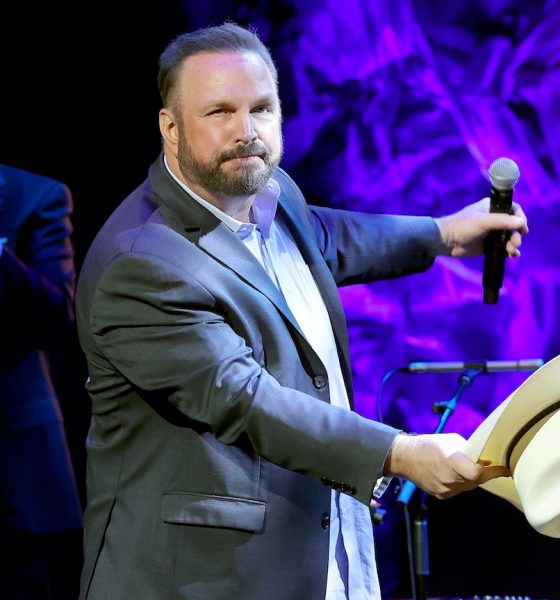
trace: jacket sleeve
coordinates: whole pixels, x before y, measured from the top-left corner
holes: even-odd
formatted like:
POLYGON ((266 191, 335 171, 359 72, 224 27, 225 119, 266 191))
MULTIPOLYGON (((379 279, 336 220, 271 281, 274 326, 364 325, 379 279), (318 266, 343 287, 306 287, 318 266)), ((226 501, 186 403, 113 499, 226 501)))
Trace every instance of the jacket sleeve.
POLYGON ((378 215, 320 207, 311 207, 312 223, 322 253, 337 284, 342 286, 398 277, 427 270, 433 263, 436 257, 442 250, 442 244, 437 226, 433 218, 417 216, 378 215))
MULTIPOLYGON (((257 360, 246 335, 231 326, 231 319, 212 293, 192 274, 163 259, 130 254, 118 256, 105 270, 96 288, 90 325, 100 358, 91 357, 95 363, 107 360, 134 389, 157 406, 168 405, 200 426, 205 424, 223 444, 243 445, 248 442, 256 454, 282 467, 302 473, 314 479, 350 482, 355 488, 353 495, 362 502, 369 503, 375 481, 380 476, 388 449, 397 430, 328 404, 328 388, 316 389, 313 385, 313 374, 307 373, 296 352, 285 376, 298 383, 289 388, 280 371, 272 372, 257 360)), ((116 392, 103 389, 103 378, 90 383, 90 391, 98 397, 116 392)), ((292 356, 291 349, 284 349, 284 354, 292 356)))

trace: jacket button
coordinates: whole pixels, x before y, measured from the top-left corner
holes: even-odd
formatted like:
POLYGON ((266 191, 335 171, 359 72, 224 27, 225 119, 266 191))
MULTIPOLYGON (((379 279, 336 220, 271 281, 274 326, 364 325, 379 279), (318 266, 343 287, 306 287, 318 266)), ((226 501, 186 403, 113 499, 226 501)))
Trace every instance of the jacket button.
POLYGON ((321 526, 323 530, 329 529, 330 525, 330 518, 329 514, 326 513, 322 515, 321 520, 321 526))
POLYGON ((316 389, 320 389, 324 388, 327 384, 327 380, 326 376, 318 375, 313 378, 313 384, 316 389))

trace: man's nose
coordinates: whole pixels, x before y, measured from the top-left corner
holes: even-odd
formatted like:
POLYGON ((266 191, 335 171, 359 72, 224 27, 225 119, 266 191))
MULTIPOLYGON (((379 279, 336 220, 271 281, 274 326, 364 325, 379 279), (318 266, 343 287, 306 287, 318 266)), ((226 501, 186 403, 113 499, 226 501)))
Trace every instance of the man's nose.
POLYGON ((248 114, 240 114, 237 120, 236 125, 236 134, 237 138, 236 141, 246 144, 257 139, 258 135, 256 130, 254 121, 253 117, 250 113, 248 114))

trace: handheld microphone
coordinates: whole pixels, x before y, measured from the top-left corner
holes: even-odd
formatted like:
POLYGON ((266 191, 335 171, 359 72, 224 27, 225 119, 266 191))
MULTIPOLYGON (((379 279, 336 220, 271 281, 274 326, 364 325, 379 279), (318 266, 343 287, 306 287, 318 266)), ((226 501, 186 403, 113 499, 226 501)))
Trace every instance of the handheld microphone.
MULTIPOLYGON (((496 230, 489 233, 484 242, 483 295, 483 301, 487 304, 497 304, 499 296, 499 292, 502 285, 505 267, 506 251, 505 247, 510 235, 508 231, 496 230)), ((502 157, 495 160, 489 168, 489 177, 491 182, 490 205, 490 212, 512 213, 512 205, 513 189, 520 178, 520 172, 516 163, 508 158, 502 157)))
POLYGON ((457 361, 443 362, 413 362, 399 369, 400 372, 415 373, 452 373, 461 372, 466 369, 479 370, 484 373, 501 372, 531 372, 536 370, 541 367, 545 362, 541 359, 525 359, 521 360, 478 361, 468 362, 457 361))

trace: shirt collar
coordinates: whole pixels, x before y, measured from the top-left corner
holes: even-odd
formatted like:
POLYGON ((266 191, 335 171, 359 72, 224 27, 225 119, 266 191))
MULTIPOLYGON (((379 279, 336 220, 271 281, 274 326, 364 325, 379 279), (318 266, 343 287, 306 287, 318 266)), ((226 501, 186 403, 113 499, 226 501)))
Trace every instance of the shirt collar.
MULTIPOLYGON (((268 237, 269 232, 276 213, 280 191, 280 186, 277 180, 271 177, 260 191, 256 194, 251 208, 251 212, 250 216, 252 224, 257 227, 263 236, 268 237)), ((227 214, 194 192, 183 182, 176 177, 169 167, 166 157, 164 155, 164 163, 170 175, 178 184, 183 189, 200 204, 215 215, 219 219, 231 230, 236 233, 242 228, 246 233, 247 229, 247 224, 236 219, 227 214)))

